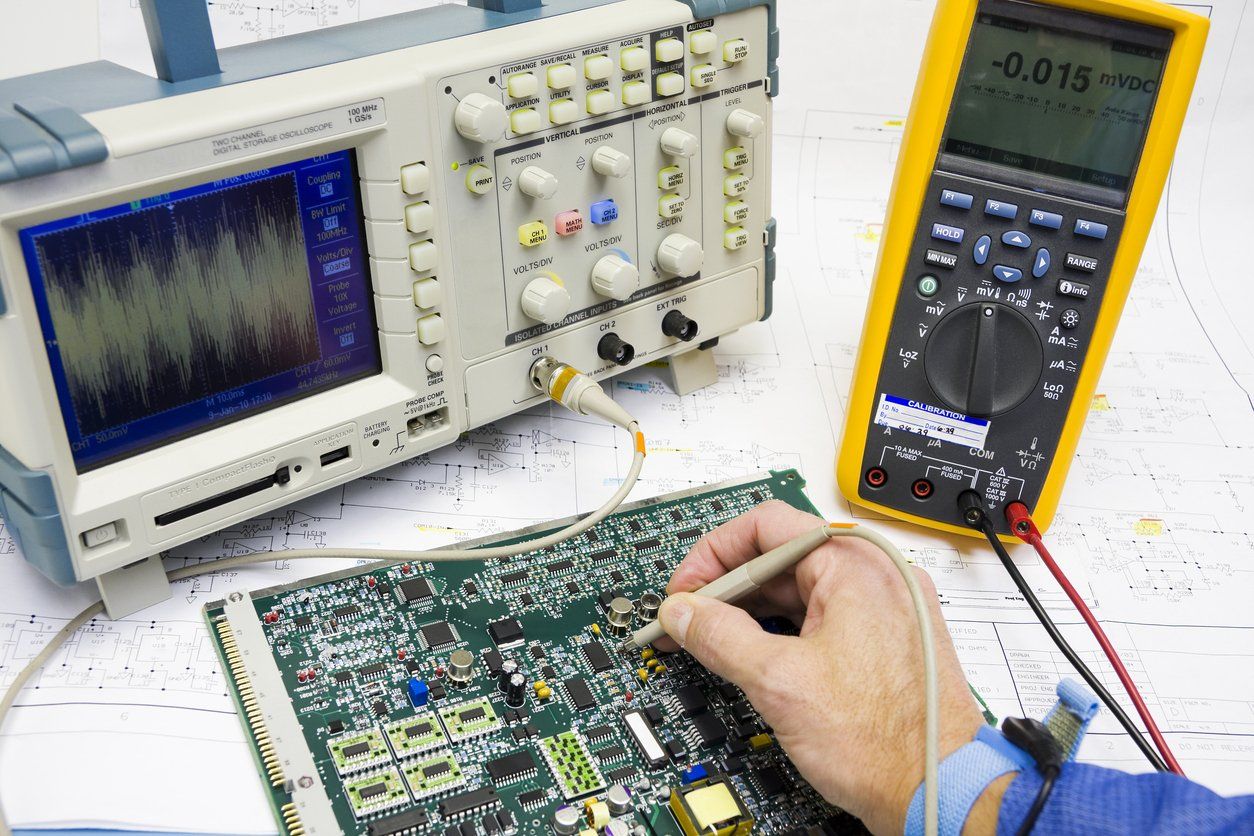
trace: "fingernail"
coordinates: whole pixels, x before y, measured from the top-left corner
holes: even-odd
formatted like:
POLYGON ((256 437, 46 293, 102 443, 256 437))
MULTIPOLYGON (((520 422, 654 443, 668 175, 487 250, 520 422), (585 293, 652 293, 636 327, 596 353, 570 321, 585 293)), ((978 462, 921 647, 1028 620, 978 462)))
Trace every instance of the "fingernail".
POLYGON ((684 596, 672 596, 664 601, 659 612, 659 616, 666 631, 671 637, 682 644, 685 640, 686 636, 693 614, 693 609, 684 596))

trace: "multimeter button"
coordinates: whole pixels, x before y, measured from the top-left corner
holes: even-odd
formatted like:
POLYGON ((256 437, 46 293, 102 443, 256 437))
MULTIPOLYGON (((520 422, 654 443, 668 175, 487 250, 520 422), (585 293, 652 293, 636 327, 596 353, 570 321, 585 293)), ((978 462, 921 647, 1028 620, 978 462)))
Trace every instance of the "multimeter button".
POLYGON ((996 265, 993 269, 993 276, 1000 281, 1007 283, 1014 283, 1020 281, 1023 276, 1022 270, 1004 265, 996 265))
POLYGON ((1066 259, 1066 268, 1078 270, 1085 272, 1092 273, 1097 271, 1099 264, 1098 260, 1091 257, 1073 253, 1068 253, 1066 259))
POLYGON ((941 205, 965 210, 969 210, 972 207, 974 199, 972 195, 951 190, 946 189, 941 191, 940 201, 941 205))
POLYGON ((1011 231, 1003 234, 1002 239, 1002 243, 1008 246, 1024 249, 1031 247, 1031 240, 1029 236, 1024 233, 1017 231, 1011 231))
POLYGON ((953 269, 957 266, 958 256, 953 253, 942 251, 929 249, 926 253, 925 260, 928 265, 949 269, 953 269))
POLYGON ((961 228, 946 225, 938 223, 934 223, 932 229, 931 236, 933 239, 955 243, 961 243, 966 232, 961 228))
POLYGON ((986 215, 1008 219, 1012 219, 1016 217, 1018 209, 1018 205, 1001 202, 990 199, 986 201, 985 210, 986 215))
POLYGON ((1042 248, 1037 251, 1035 260, 1032 271, 1033 278, 1041 278, 1049 271, 1051 264, 1051 255, 1048 249, 1042 248))
POLYGON ((1107 225, 1094 222, 1082 219, 1077 219, 1074 230, 1075 235, 1091 238, 1098 240, 1103 240, 1107 237, 1108 229, 1107 225))
POLYGON ((973 258, 975 263, 980 266, 986 264, 990 253, 992 240, 989 235, 983 235, 977 241, 973 249, 973 258))
POLYGON ((1089 284, 1071 281, 1072 280, 1063 279, 1059 281, 1057 288, 1059 295, 1080 299, 1086 299, 1090 295, 1091 289, 1089 284))
POLYGON ((1043 211, 1034 208, 1030 213, 1029 223, 1036 226, 1057 230, 1061 228, 1063 220, 1062 215, 1043 211))
POLYGON ((917 290, 920 296, 924 298, 931 298, 935 296, 940 288, 940 282, 935 276, 929 275, 924 275, 918 279, 917 286, 917 290))
POLYGON ((1082 318, 1080 312, 1074 309, 1065 309, 1060 316, 1060 321, 1063 327, 1069 330, 1074 329, 1079 326, 1082 318))

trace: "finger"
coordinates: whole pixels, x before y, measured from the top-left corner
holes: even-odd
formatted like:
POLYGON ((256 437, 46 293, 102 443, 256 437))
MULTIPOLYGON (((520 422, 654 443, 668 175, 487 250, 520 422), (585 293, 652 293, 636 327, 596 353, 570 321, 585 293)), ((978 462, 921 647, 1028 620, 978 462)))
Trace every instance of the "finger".
POLYGON ((763 504, 717 528, 697 543, 677 568, 668 586, 668 592, 682 592, 697 589, 743 564, 811 529, 823 524, 823 520, 777 500, 763 504))
POLYGON ((663 603, 659 617, 669 636, 712 672, 744 688, 760 678, 761 671, 771 665, 772 660, 788 650, 789 642, 797 640, 767 633, 744 609, 712 599, 684 593, 672 596, 663 603))

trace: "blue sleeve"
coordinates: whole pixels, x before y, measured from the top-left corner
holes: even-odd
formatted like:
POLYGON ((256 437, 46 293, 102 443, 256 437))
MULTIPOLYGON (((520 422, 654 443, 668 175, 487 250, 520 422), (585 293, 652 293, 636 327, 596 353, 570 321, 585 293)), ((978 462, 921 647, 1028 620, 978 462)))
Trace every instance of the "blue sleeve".
MULTIPOLYGON (((1134 775, 1085 764, 1069 763, 1065 767, 1033 830, 1036 835, 1083 833, 1093 836, 1165 836, 1169 834, 1189 834, 1195 836, 1254 834, 1254 796, 1224 798, 1201 786, 1173 774, 1153 774, 1134 775)), ((1035 770, 1027 770, 1019 775, 1006 790, 999 813, 997 836, 1014 836, 1034 801, 1043 780, 1035 770)))

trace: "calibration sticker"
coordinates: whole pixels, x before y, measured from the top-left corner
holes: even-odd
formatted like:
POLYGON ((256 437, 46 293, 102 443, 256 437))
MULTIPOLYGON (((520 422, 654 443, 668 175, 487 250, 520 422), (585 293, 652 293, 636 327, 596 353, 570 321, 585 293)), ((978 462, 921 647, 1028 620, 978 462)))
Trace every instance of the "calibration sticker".
POLYGON ((964 447, 984 449, 991 422, 918 401, 882 394, 875 417, 876 424, 956 444, 964 447))

